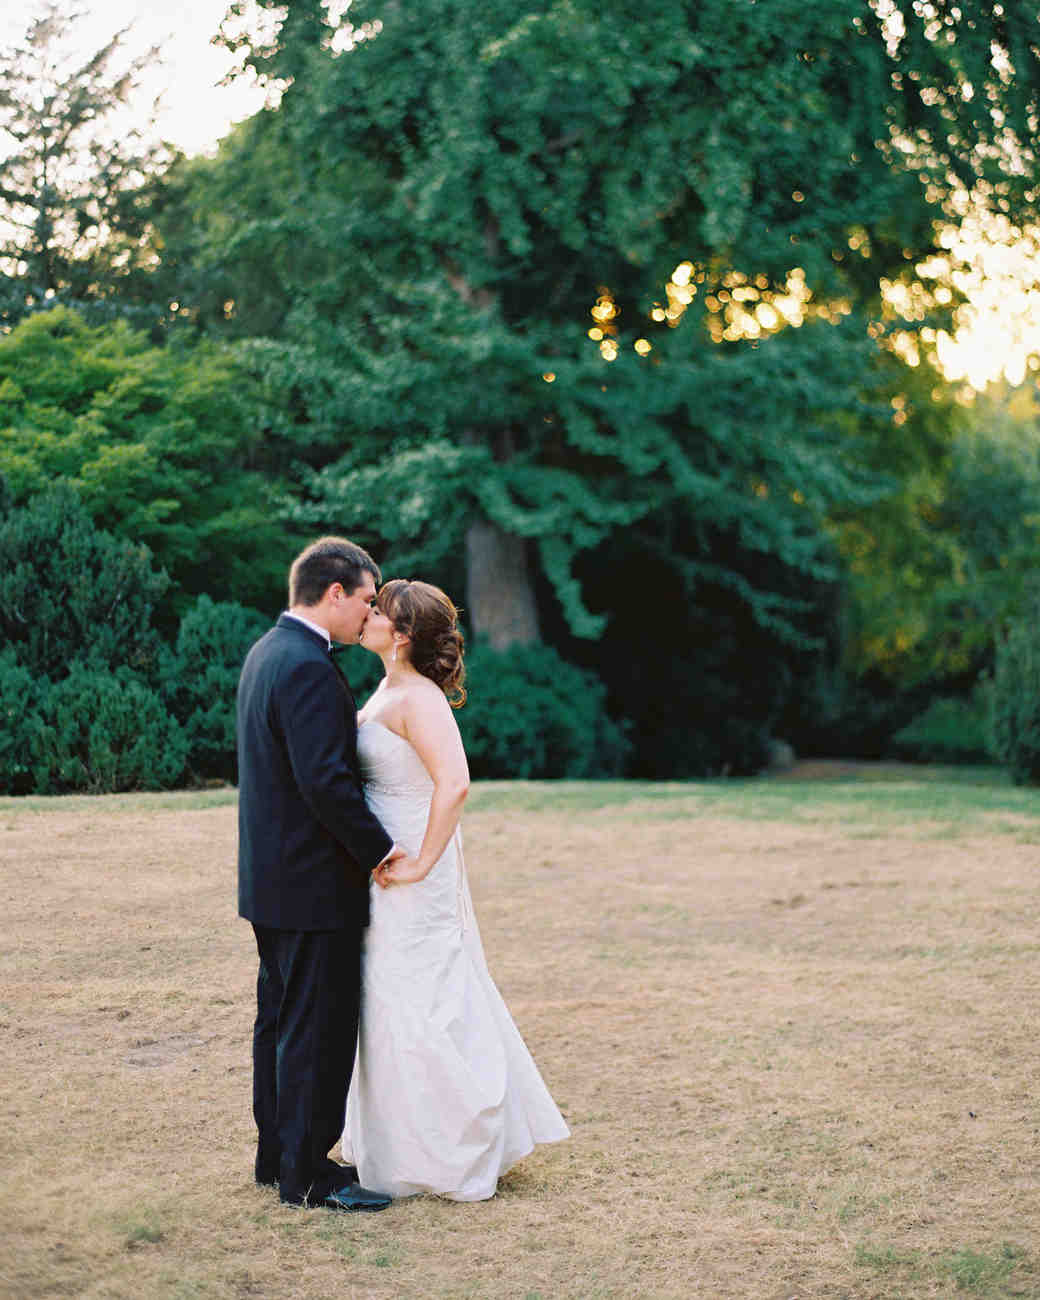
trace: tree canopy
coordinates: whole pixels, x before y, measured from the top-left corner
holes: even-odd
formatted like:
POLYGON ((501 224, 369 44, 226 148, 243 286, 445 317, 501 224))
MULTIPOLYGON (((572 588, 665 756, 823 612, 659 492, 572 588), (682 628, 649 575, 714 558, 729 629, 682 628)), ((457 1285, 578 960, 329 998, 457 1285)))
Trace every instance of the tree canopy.
POLYGON ((72 53, 68 37, 84 14, 47 2, 30 23, 20 43, 0 52, 0 288, 0 322, 14 323, 29 312, 62 303, 95 304, 118 310, 113 298, 138 273, 151 266, 144 184, 170 157, 146 126, 136 127, 115 119, 134 91, 140 71, 157 56, 154 50, 129 61, 121 56, 124 32, 118 32, 86 58, 72 53))
POLYGON ((147 547, 173 580, 172 611, 180 612, 196 593, 210 592, 269 607, 284 583, 285 557, 296 539, 277 517, 283 463, 265 433, 260 396, 246 371, 226 345, 208 340, 160 349, 124 322, 92 327, 66 307, 32 315, 0 342, 0 468, 12 505, 25 505, 55 483, 73 489, 99 527, 147 547))

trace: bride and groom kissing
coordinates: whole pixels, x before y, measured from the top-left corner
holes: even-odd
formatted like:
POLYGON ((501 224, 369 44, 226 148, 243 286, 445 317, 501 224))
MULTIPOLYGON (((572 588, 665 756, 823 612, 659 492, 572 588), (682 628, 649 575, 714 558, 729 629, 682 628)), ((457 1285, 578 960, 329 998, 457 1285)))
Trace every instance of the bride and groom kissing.
POLYGON ((259 960, 253 1046, 253 1109, 258 1132, 255 1181, 278 1187, 282 1202, 345 1211, 381 1211, 395 1198, 427 1192, 466 1202, 493 1196, 499 1176, 540 1143, 564 1139, 569 1133, 488 971, 469 892, 458 822, 470 777, 453 709, 465 700, 463 645, 456 609, 444 592, 429 584, 398 579, 382 584, 378 566, 362 548, 341 537, 324 537, 303 550, 289 570, 289 608, 247 654, 236 696, 239 784, 239 912, 254 928, 259 960), (385 676, 361 712, 332 653, 333 643, 362 645, 383 661, 385 676), (345 1166, 328 1157, 339 1140, 345 1166))

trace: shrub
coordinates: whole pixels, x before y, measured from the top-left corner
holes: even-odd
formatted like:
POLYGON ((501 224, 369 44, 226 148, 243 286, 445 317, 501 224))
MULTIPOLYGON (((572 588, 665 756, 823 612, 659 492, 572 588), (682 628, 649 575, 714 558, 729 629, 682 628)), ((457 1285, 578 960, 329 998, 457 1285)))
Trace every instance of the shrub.
POLYGON ((1010 770, 1013 780, 1018 784, 1040 784, 1040 596, 1034 595, 1031 612, 1011 625, 1003 641, 997 646, 993 679, 990 693, 990 741, 993 755, 1010 770))
POLYGON ((554 649, 544 645, 519 646, 500 652, 478 644, 467 657, 469 699, 457 716, 474 778, 580 778, 612 776, 620 773, 628 747, 622 730, 605 712, 605 689, 593 674, 565 662, 554 649))
POLYGON ((271 625, 264 615, 233 602, 215 602, 203 594, 181 620, 173 653, 163 657, 162 692, 168 708, 182 725, 189 748, 188 764, 197 775, 234 780, 236 776, 235 698, 241 666, 250 647, 271 625))
POLYGON ((50 685, 46 679, 39 681, 24 667, 18 663, 13 647, 6 647, 0 654, 0 794, 22 794, 30 792, 34 786, 34 766, 40 759, 45 736, 45 724, 40 714, 41 698, 50 685))
POLYGON ((157 693, 126 669, 111 674, 76 663, 65 679, 42 690, 40 708, 42 725, 33 766, 33 788, 41 794, 81 790, 93 793, 172 787, 183 773, 188 753, 188 742, 180 725, 169 713, 157 693))
POLYGON ((148 548, 115 538, 96 527, 74 494, 68 488, 52 490, 24 507, 0 506, 0 632, 5 648, 0 660, 0 710, 4 723, 0 744, 0 790, 11 792, 105 791, 171 786, 183 772, 187 750, 184 734, 151 686, 158 669, 162 645, 152 623, 155 607, 169 585, 165 574, 154 570, 148 548))
POLYGON ((989 757, 985 705, 981 698, 977 696, 969 699, 952 697, 939 698, 932 701, 927 708, 893 736, 891 746, 896 756, 911 761, 949 763, 982 763, 989 757))
POLYGON ((18 661, 36 677, 62 677, 73 659, 110 670, 125 664, 144 676, 155 671, 159 642, 152 625, 153 611, 169 585, 165 574, 154 570, 148 549, 98 530, 72 491, 58 488, 24 507, 7 509, 0 519, 0 638, 15 651, 18 661))

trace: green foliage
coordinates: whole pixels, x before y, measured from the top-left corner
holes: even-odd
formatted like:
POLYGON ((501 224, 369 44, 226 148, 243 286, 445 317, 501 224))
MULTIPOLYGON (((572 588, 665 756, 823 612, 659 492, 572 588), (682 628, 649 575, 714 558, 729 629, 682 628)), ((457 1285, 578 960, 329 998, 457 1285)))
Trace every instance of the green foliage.
POLYGON ((892 737, 892 751, 901 758, 930 763, 978 763, 986 761, 989 753, 987 734, 986 703, 979 692, 973 698, 941 697, 932 700, 926 709, 892 737))
POLYGON ((12 649, 0 652, 0 714, 5 722, 0 739, 0 792, 11 794, 49 794, 82 791, 96 793, 172 787, 183 774, 188 753, 188 739, 157 693, 127 668, 113 672, 76 661, 59 681, 34 676, 18 662, 12 649))
POLYGON ((1040 423, 1035 412, 1028 421, 1019 421, 981 401, 976 430, 955 443, 940 523, 956 541, 958 559, 946 582, 940 585, 935 595, 944 632, 946 657, 956 668, 990 660, 995 628, 1020 612, 1026 599, 1026 590, 1040 563, 1040 423))
MULTIPOLYGON (((292 81, 279 110, 248 125, 211 166, 192 170, 190 212, 202 211, 208 235, 197 246, 226 279, 238 331, 253 321, 338 362, 346 381, 312 424, 323 428, 336 410, 348 454, 309 482, 299 521, 346 527, 408 569, 447 562, 475 518, 527 543, 544 590, 552 588, 572 629, 592 639, 609 634, 577 577, 580 557, 634 529, 652 534, 654 516, 675 506, 695 520, 692 548, 680 556, 685 596, 700 582, 732 586, 762 628, 804 646, 807 609, 789 591, 763 584, 760 573, 793 572, 807 589, 836 572, 823 523, 846 522, 887 496, 890 516, 908 513, 875 475, 910 470, 906 449, 917 445, 875 409, 878 390, 905 368, 879 356, 855 309, 877 309, 881 274, 900 279, 932 245, 949 175, 985 173, 1009 208, 1024 201, 1025 188, 979 145, 995 135, 979 105, 999 102, 1022 143, 1028 138, 1036 59, 1025 56, 1014 95, 997 82, 990 46, 1019 40, 1024 26, 973 7, 933 33, 921 15, 907 15, 905 40, 893 47, 875 13, 849 0, 810 6, 782 0, 741 7, 719 0, 694 7, 672 0, 648 12, 634 4, 460 5, 441 0, 417 10, 357 0, 343 19, 354 48, 332 58, 327 14, 318 3, 298 4, 260 36, 241 5, 233 45, 259 73, 292 81), (838 296, 854 304, 844 331, 820 325, 759 343, 708 328, 735 319, 736 284, 780 289, 797 263, 817 299, 838 296), (694 297, 678 330, 649 316, 680 256, 695 265, 694 297), (617 310, 607 329, 621 353, 606 363, 580 325, 586 309, 605 290, 617 310), (934 149, 957 158, 922 187, 914 170, 934 149), (895 135, 914 139, 921 153, 912 160, 889 144, 895 135), (258 178, 249 160, 258 147, 277 168, 258 178), (647 360, 630 350, 639 334, 654 345, 647 360), (291 273, 299 247, 308 249, 298 276, 291 273)), ((929 428, 923 401, 916 416, 922 476, 933 469, 949 438, 929 428)), ((215 322, 214 303, 185 290, 192 310, 215 322)), ((177 217, 168 247, 186 247, 177 217)), ((867 523, 888 537, 881 509, 867 523)), ((478 634, 483 611, 468 611, 478 634)))
MULTIPOLYGON (((860 401, 843 380, 871 365, 872 343, 824 330, 721 350, 706 340, 704 297, 737 264, 784 284, 794 256, 831 285, 851 214, 870 227, 898 229, 898 264, 913 232, 892 213, 919 210, 920 185, 895 173, 878 150, 889 56, 840 3, 819 9, 775 2, 745 21, 728 5, 668 5, 649 16, 632 5, 594 11, 552 4, 521 18, 505 5, 436 5, 429 12, 352 6, 357 49, 332 59, 319 5, 294 6, 274 40, 243 38, 244 55, 265 74, 295 77, 278 110, 245 127, 209 168, 192 166, 167 214, 167 254, 218 267, 235 318, 219 324, 212 296, 186 282, 178 300, 220 329, 275 329, 303 357, 336 359, 337 383, 300 385, 301 429, 337 429, 348 454, 310 486, 298 520, 357 532, 403 565, 439 563, 477 517, 528 544, 576 630, 595 639, 605 627, 587 608, 573 570, 577 556, 677 500, 702 524, 693 570, 722 580, 712 537, 734 528, 753 552, 777 555, 808 576, 823 563, 819 521, 829 507, 863 500, 854 447, 838 458, 830 445, 841 421, 853 421, 860 401), (705 286, 676 337, 647 315, 680 255, 705 268, 705 286), (619 306, 621 358, 606 363, 578 322, 604 283, 619 306), (654 338, 654 361, 638 359, 629 346, 638 332, 654 338), (811 179, 822 201, 800 205, 789 197, 811 179), (789 94, 804 79, 819 78, 818 93, 789 94), (840 115, 827 107, 842 68, 840 115), (256 176, 255 149, 272 163, 267 178, 256 176), (206 237, 183 214, 201 213, 206 237), (778 98, 790 106, 781 124, 774 110, 778 98), (809 508, 792 509, 795 491, 809 508)), ((750 564, 738 583, 756 618, 799 640, 795 606, 757 584, 750 564)), ((479 634, 482 610, 469 610, 479 634)))
POLYGON ((0 653, 0 794, 26 794, 35 786, 34 768, 41 761, 46 734, 46 725, 41 714, 41 699, 49 686, 49 682, 39 680, 25 667, 19 663, 13 647, 5 647, 0 653))
POLYGON ((1040 785, 1040 595, 1034 591, 1023 615, 1011 623, 1004 638, 998 643, 991 691, 990 735, 993 753, 1010 771, 1017 784, 1040 785))
POLYGON ((385 575, 437 571, 459 553, 481 480, 493 467, 485 448, 478 446, 458 446, 446 437, 424 440, 418 435, 387 446, 386 454, 372 459, 364 450, 348 455, 308 478, 308 499, 292 507, 292 519, 298 524, 320 529, 332 524, 379 554, 385 575))
POLYGON ((0 518, 0 632, 5 646, 0 657, 0 712, 6 722, 0 742, 0 789, 15 793, 77 790, 104 791, 171 786, 182 776, 189 744, 178 722, 170 715, 154 687, 164 649, 153 626, 154 610, 168 587, 166 576, 153 570, 148 549, 98 530, 71 489, 57 487, 23 508, 7 506, 0 518))
MULTIPOLYGON (((607 621, 590 613, 575 573, 576 558, 625 533, 653 532, 662 513, 681 510, 694 518, 686 549, 674 558, 688 592, 701 580, 732 585, 758 622, 799 645, 806 641, 800 618, 806 603, 759 580, 776 569, 766 556, 812 580, 835 575, 834 557, 820 522, 830 510, 872 500, 880 490, 876 477, 856 468, 856 443, 843 435, 846 424, 871 415, 872 406, 848 385, 848 375, 870 364, 870 356, 850 330, 808 325, 743 350, 703 349, 688 357, 676 339, 652 369, 632 353, 606 369, 598 355, 556 356, 553 384, 542 381, 536 356, 497 336, 485 340, 485 366, 501 374, 517 419, 526 419, 527 429, 501 457, 485 440, 424 439, 424 416, 408 406, 406 368, 386 369, 366 385, 373 410, 393 414, 393 426, 357 428, 356 451, 309 479, 310 501, 294 510, 294 519, 317 526, 336 524, 386 556, 388 566, 411 569, 421 562, 437 565, 461 550, 467 522, 477 516, 530 541, 575 633, 596 639, 607 621), (721 538, 735 538, 749 561, 741 570, 722 561, 721 538), (843 442, 849 455, 837 460, 833 447, 843 442)), ((458 410, 442 412, 445 428, 462 426, 473 395, 458 390, 458 410)))
POLYGON ((833 527, 849 566, 853 599, 852 666, 860 672, 877 669, 898 687, 930 682, 958 689, 992 664, 995 631, 1021 608, 1025 584, 1040 560, 1040 419, 1033 404, 979 397, 969 410, 934 389, 935 375, 908 374, 897 399, 903 420, 890 431, 917 451, 921 463, 902 468, 893 490, 875 505, 839 516, 833 527))
POLYGON ((181 722, 190 752, 189 765, 195 775, 235 780, 237 774, 236 761, 235 699, 239 674, 248 649, 270 627, 267 617, 233 602, 215 602, 203 595, 180 621, 174 652, 164 657, 162 695, 172 715, 181 722))
POLYGON ((146 545, 173 581, 172 609, 186 607, 189 595, 209 590, 263 604, 279 598, 284 584, 285 558, 295 541, 277 518, 278 477, 267 456, 257 393, 227 347, 208 341, 159 349, 122 323, 94 328, 64 308, 31 317, 0 342, 0 467, 14 504, 22 505, 54 483, 64 484, 80 498, 99 527, 146 545))
MULTIPOLYGON (((447 272, 463 279, 471 292, 504 289, 526 315, 557 312, 567 299, 633 270, 627 281, 647 293, 646 268, 661 276, 683 253, 701 265, 719 257, 775 275, 790 269, 793 245, 813 284, 832 275, 852 217, 869 232, 875 295, 878 270, 930 238, 928 207, 982 174, 1009 204, 1030 203, 1028 177, 1015 174, 1003 147, 1008 130, 1027 148, 1040 85, 1030 17, 1001 14, 977 0, 933 25, 924 13, 906 13, 906 38, 893 46, 877 14, 857 0, 831 0, 811 6, 785 0, 736 7, 727 0, 664 0, 649 11, 635 0, 603 5, 547 0, 521 10, 501 0, 432 0, 420 9, 374 0, 356 0, 340 21, 356 48, 335 59, 326 51, 333 32, 318 0, 295 3, 288 14, 275 0, 262 0, 268 35, 241 4, 233 45, 260 74, 293 80, 282 107, 295 148, 289 188, 312 177, 320 194, 336 194, 352 227, 351 253, 371 254, 379 238, 398 265, 425 261, 405 235, 427 231, 426 245, 452 251, 447 272), (927 197, 891 136, 913 139, 925 164, 941 153, 927 197), (1016 47, 1014 85, 1004 86, 993 66, 991 44, 1016 47)), ((343 240, 337 225, 322 246, 343 240)))
POLYGON ((593 675, 565 662, 548 646, 534 645, 497 651, 477 645, 467 656, 467 702, 457 715, 473 777, 524 779, 610 776, 620 773, 627 746, 623 731, 606 716, 604 689, 593 675))
POLYGON ((165 574, 155 571, 147 548, 97 529, 71 488, 58 488, 40 495, 23 508, 8 508, 0 517, 0 637, 31 676, 60 679, 73 659, 102 672, 126 665, 147 677, 155 674, 160 644, 151 622, 169 584, 165 574))
MULTIPOLYGON (((935 18, 906 10, 902 40, 862 0, 634 3, 429 0, 423 7, 357 0, 336 20, 320 2, 232 4, 228 41, 259 74, 283 80, 282 105, 234 131, 213 160, 180 161, 152 195, 165 299, 180 302, 161 356, 127 333, 58 346, 76 325, 0 342, 0 464, 21 503, 41 482, 68 481, 103 526, 147 542, 176 584, 168 608, 179 614, 199 592, 270 608, 300 531, 333 529, 358 537, 394 570, 434 577, 454 589, 480 524, 523 545, 547 638, 608 685, 608 708, 633 721, 639 772, 756 771, 774 734, 792 738, 800 716, 826 736, 855 714, 877 745, 922 705, 911 688, 985 666, 994 621, 1010 612, 1035 553, 1034 506, 1015 487, 1016 461, 996 484, 987 450, 969 456, 960 417, 926 365, 910 371, 876 343, 880 277, 909 279, 933 244, 952 191, 968 181, 1013 220, 1029 210, 1031 167, 1006 165, 1009 138, 1028 164, 1040 83, 1032 17, 972 0, 935 18), (780 295, 797 267, 809 291, 806 325, 760 338, 746 294, 780 295), (693 267, 683 321, 662 320, 666 281, 681 258, 693 267), (613 305, 604 329, 618 356, 608 361, 586 334, 588 309, 599 295, 613 305), (667 575, 654 589, 658 632, 626 612, 647 591, 647 574, 667 575), (893 701, 839 681, 843 669, 892 684, 893 701), (196 330, 235 337, 233 349, 188 343, 196 330), (1015 64, 1010 84, 994 71, 994 48, 1015 64), (336 22, 352 40, 339 55, 330 46, 336 22)), ((223 662, 212 683, 174 706, 184 722, 196 717, 203 770, 220 770, 220 698, 233 669, 223 662)), ((478 638, 486 611, 460 592, 478 638)))
POLYGON ((160 789, 174 786, 184 771, 190 746, 181 726, 168 712, 158 693, 129 671, 107 672, 76 663, 62 680, 43 690, 39 709, 43 727, 33 768, 34 788, 37 793, 58 793, 77 790, 100 793, 137 789, 160 789))

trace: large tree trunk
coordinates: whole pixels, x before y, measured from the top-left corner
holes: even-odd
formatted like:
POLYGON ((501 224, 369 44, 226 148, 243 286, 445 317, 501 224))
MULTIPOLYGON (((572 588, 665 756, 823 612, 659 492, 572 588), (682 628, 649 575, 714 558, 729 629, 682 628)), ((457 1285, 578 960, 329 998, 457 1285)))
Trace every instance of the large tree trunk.
MULTIPOLYGON (((470 525, 466 534, 467 581, 466 596, 468 621, 475 638, 497 650, 539 641, 540 637, 534 593, 527 558, 527 542, 523 538, 507 533, 488 520, 479 520, 470 525)), ((485 287, 474 289, 451 261, 445 258, 443 264, 445 275, 462 300, 482 311, 488 311, 495 303, 495 293, 485 287)), ((497 430, 490 438, 497 459, 506 459, 513 451, 511 431, 497 430)), ((497 253, 499 238, 497 222, 490 217, 484 227, 485 243, 489 259, 493 261, 497 253)), ((461 434, 463 443, 479 443, 485 439, 473 429, 461 434)))
POLYGON ((466 535, 467 581, 467 614, 474 637, 496 650, 540 640, 534 593, 528 565, 525 540, 506 533, 487 520, 472 523, 466 535))

